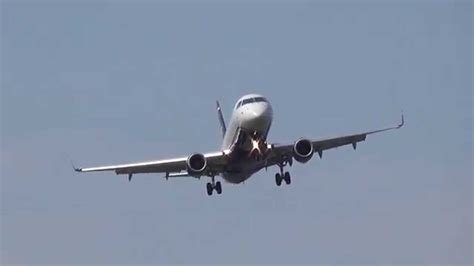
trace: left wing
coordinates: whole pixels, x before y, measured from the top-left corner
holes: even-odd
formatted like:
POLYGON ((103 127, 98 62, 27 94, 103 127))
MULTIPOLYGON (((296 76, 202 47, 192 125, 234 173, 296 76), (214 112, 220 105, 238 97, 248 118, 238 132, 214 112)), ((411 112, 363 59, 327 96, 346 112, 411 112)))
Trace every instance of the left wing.
MULTIPOLYGON (((180 157, 182 158, 177 158, 144 162, 140 162, 136 163, 115 165, 104 166, 85 168, 78 168, 74 167, 74 170, 78 172, 86 172, 109 171, 115 171, 116 174, 130 174, 128 175, 139 173, 165 173, 169 176, 173 176, 174 173, 179 173, 182 171, 186 171, 186 165, 187 157, 180 157)), ((224 151, 220 152, 216 152, 203 154, 206 159, 209 171, 221 171, 225 164, 228 151, 224 151)))
MULTIPOLYGON (((397 126, 371 131, 356 134, 337 137, 317 140, 312 140, 313 150, 322 158, 323 151, 334 148, 346 145, 352 144, 353 148, 356 149, 357 143, 360 142, 365 141, 367 136, 373 134, 400 128, 404 125, 404 118, 402 113, 401 122, 397 126)), ((275 144, 271 145, 270 154, 268 155, 267 162, 266 166, 270 166, 276 164, 291 160, 293 156, 293 144, 285 145, 275 144)))

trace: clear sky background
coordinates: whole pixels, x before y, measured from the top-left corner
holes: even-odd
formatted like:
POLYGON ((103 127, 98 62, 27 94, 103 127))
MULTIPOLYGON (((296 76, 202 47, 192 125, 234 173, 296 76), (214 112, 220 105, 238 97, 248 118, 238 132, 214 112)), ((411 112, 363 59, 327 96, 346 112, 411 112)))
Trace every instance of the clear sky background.
POLYGON ((86 264, 121 263, 350 263, 472 264, 472 175, 472 99, 472 4, 468 1, 356 3, 351 2, 249 3, 216 3, 98 2, 41 3, 1 1, 1 263, 86 264), (223 195, 208 197, 205 191, 206 179, 185 178, 167 181, 158 174, 136 175, 131 183, 114 173, 78 174, 72 171, 69 160, 73 159, 78 166, 89 166, 164 158, 217 150, 221 141, 214 100, 220 99, 226 119, 238 97, 250 92, 262 93, 272 102, 275 117, 269 141, 292 142, 301 137, 319 138, 359 132, 398 124, 401 108, 407 117, 404 129, 369 137, 354 153, 351 146, 325 152, 322 160, 316 158, 305 165, 296 164, 291 168, 293 184, 277 188, 274 182, 275 168, 260 172, 242 185, 223 184, 223 195))

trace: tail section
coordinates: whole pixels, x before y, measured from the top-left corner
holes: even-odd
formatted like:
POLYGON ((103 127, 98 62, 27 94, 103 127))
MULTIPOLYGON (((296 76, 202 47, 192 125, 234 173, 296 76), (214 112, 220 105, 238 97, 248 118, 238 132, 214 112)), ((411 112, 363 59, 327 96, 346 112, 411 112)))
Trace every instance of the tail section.
POLYGON ((221 109, 220 105, 218 101, 216 101, 216 107, 218 115, 218 118, 220 125, 222 133, 222 137, 224 137, 226 132, 226 127, 225 123, 221 109))

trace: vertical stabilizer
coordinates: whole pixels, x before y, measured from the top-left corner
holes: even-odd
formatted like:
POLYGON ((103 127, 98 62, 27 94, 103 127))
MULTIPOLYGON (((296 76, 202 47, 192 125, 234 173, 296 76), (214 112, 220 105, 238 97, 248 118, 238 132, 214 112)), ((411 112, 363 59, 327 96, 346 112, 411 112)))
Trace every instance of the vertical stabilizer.
POLYGON ((218 115, 218 118, 220 125, 222 133, 222 137, 224 137, 226 132, 226 127, 225 123, 221 109, 220 105, 218 101, 216 101, 216 107, 218 115))

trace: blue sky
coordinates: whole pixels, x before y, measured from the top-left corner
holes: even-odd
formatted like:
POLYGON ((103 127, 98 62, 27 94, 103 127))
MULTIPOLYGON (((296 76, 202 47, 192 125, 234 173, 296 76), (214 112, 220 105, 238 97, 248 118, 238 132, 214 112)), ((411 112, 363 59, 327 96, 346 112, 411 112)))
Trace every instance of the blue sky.
POLYGON ((98 2, 41 3, 2 1, 1 9, 1 262, 35 264, 237 263, 414 264, 472 264, 472 99, 472 4, 468 2, 388 2, 378 4, 365 2, 231 3, 98 2), (205 180, 188 179, 164 180, 161 175, 137 175, 130 184, 124 176, 107 173, 80 175, 71 170, 69 159, 81 166, 140 161, 216 150, 220 145, 220 134, 213 102, 219 98, 226 118, 238 97, 250 92, 262 93, 272 102, 275 117, 269 141, 292 142, 301 137, 317 138, 365 131, 398 123, 401 108, 406 115, 406 126, 401 130, 370 137, 353 152, 351 146, 332 150, 304 165, 297 164, 291 168, 293 182, 291 186, 276 187, 273 176, 277 168, 260 172, 242 185, 223 184, 223 195, 208 197, 205 192, 205 180))

